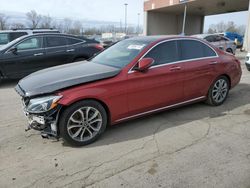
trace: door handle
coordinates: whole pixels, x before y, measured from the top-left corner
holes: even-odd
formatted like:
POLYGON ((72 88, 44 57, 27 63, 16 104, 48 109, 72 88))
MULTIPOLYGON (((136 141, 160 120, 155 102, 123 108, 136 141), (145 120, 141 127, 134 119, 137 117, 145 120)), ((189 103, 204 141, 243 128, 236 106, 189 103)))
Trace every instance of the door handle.
POLYGON ((76 50, 74 49, 68 49, 70 50, 66 50, 66 52, 74 52, 76 50))
POLYGON ((171 71, 176 71, 181 70, 181 67, 179 66, 175 67, 171 67, 170 70, 171 71))
POLYGON ((219 62, 213 61, 215 62, 210 62, 209 65, 214 65, 218 63, 219 62))
POLYGON ((34 54, 34 56, 41 56, 45 54, 42 53, 36 53, 38 54, 34 54))

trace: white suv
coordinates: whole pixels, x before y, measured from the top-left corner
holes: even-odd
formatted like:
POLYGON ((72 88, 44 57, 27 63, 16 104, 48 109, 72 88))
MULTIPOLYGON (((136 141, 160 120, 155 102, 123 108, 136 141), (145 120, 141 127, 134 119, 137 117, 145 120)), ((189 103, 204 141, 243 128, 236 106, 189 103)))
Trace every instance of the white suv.
POLYGON ((14 29, 12 30, 6 30, 0 31, 0 46, 4 45, 22 36, 27 35, 42 33, 59 33, 59 31, 55 29, 14 29))

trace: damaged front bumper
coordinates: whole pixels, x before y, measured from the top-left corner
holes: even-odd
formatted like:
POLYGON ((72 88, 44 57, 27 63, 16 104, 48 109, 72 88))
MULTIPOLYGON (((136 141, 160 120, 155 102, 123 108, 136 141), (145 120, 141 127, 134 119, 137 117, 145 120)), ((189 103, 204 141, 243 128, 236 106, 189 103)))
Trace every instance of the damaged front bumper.
POLYGON ((41 132, 41 136, 44 138, 54 138, 58 139, 59 138, 58 125, 59 114, 61 110, 62 106, 60 105, 56 105, 58 106, 54 108, 47 112, 41 113, 31 113, 27 111, 27 102, 24 102, 24 99, 22 99, 23 103, 23 109, 24 113, 28 120, 28 127, 24 130, 27 131, 33 129, 41 132))
POLYGON ((34 113, 29 113, 24 105, 24 113, 28 120, 28 127, 24 130, 27 131, 33 129, 41 132, 41 136, 44 138, 54 138, 58 139, 59 138, 58 125, 59 114, 61 110, 62 106, 58 105, 56 108, 49 111, 45 113, 38 113, 40 114, 34 113))
POLYGON ((22 99, 23 109, 24 113, 28 119, 29 124, 26 130, 27 131, 31 129, 33 129, 41 132, 42 136, 48 138, 52 137, 55 138, 59 138, 58 125, 58 121, 60 112, 62 108, 62 105, 58 104, 58 102, 62 97, 61 95, 55 94, 50 94, 30 97, 28 93, 18 84, 15 88, 16 92, 20 95, 22 99))

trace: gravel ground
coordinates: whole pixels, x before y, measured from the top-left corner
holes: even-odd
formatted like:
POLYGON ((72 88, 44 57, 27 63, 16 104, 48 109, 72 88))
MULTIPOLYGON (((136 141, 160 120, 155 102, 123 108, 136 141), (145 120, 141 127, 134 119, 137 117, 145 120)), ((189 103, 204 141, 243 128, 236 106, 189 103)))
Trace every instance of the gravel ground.
POLYGON ((211 107, 201 103, 192 105, 131 121, 109 128, 100 140, 93 144, 82 148, 71 148, 61 141, 43 140, 36 131, 24 132, 27 122, 22 112, 20 99, 13 89, 17 81, 3 82, 0 87, 0 187, 78 187, 166 187, 178 188, 183 187, 202 188, 200 187, 250 188, 250 73, 245 69, 244 60, 245 53, 239 53, 238 57, 242 60, 243 76, 239 85, 231 91, 228 99, 223 106, 211 107))

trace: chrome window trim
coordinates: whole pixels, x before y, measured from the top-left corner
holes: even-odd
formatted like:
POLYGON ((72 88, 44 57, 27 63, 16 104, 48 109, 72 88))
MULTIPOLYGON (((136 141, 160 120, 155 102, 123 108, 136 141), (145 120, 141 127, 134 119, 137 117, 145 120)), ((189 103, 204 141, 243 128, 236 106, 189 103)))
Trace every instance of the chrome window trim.
POLYGON ((199 58, 187 59, 185 60, 175 61, 171 63, 167 63, 159 65, 152 66, 148 69, 152 69, 165 66, 175 64, 186 62, 194 61, 195 60, 208 59, 215 58, 219 57, 216 51, 211 47, 204 42, 204 41, 193 38, 180 38, 176 39, 167 39, 156 44, 147 51, 138 61, 128 72, 128 74, 130 74, 135 72, 137 72, 133 70, 133 69, 141 59, 142 59, 152 50, 159 45, 164 43, 167 42, 173 41, 186 40, 197 41, 202 43, 208 47, 213 50, 216 55, 216 56, 203 57, 199 58))
MULTIPOLYGON (((69 45, 58 46, 54 47, 47 47, 34 49, 20 50, 19 51, 19 52, 32 51, 36 50, 40 50, 44 49, 44 50, 63 47, 69 47, 81 44, 82 42, 83 44, 87 42, 86 41, 81 39, 78 39, 83 41, 75 44, 69 45)), ((26 40, 25 38, 24 40, 20 41, 16 44, 11 47, 11 48, 14 47, 15 47, 22 42, 26 40)), ((43 39, 43 45, 44 43, 44 37, 47 37, 45 36, 35 36, 38 37, 42 37, 43 39)), ((7 53, 11 53, 9 52, 10 48, 5 52, 5 54, 7 53)), ((64 37, 67 38, 71 38, 75 39, 76 38, 70 37, 64 37)), ((33 37, 28 38, 27 40, 31 38, 33 37)), ((60 35, 59 37, 61 37, 60 35)))
POLYGON ((123 118, 117 120, 114 122, 119 122, 127 120, 132 118, 136 118, 136 117, 152 113, 159 111, 168 109, 182 105, 189 103, 190 103, 201 100, 206 98, 206 96, 202 96, 197 98, 196 98, 182 102, 171 105, 170 105, 163 107, 148 111, 137 114, 123 118))
MULTIPOLYGON (((82 43, 85 43, 87 41, 80 39, 76 38, 78 39, 76 40, 80 40, 83 41, 75 44, 67 45, 66 45, 51 47, 46 47, 45 50, 48 49, 58 48, 59 46, 59 48, 62 47, 68 47, 78 45, 82 43)), ((67 37, 68 38, 77 39, 73 37, 63 36, 58 36, 60 37, 64 37, 67 41, 67 37)), ((44 36, 47 37, 49 36, 44 36)))

